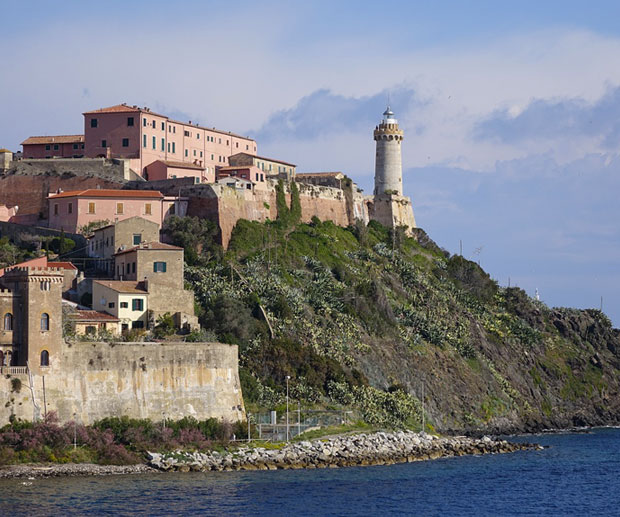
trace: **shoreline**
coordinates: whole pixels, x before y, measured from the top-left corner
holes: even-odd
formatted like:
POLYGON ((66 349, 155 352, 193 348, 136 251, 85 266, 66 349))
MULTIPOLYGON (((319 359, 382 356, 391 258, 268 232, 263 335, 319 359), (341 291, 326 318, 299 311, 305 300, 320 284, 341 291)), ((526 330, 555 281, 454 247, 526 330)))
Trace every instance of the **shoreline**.
POLYGON ((25 464, 0 467, 0 479, 14 479, 31 480, 56 477, 80 477, 149 474, 168 472, 205 472, 331 468, 363 466, 388 465, 470 455, 511 453, 522 450, 540 450, 544 448, 537 444, 513 442, 502 439, 492 439, 487 436, 480 438, 461 436, 442 437, 409 431, 397 431, 340 435, 335 437, 288 443, 277 448, 251 447, 245 446, 221 453, 217 451, 197 452, 177 451, 169 453, 148 453, 148 460, 144 463, 132 465, 64 464, 25 464))
POLYGON ((149 453, 149 464, 159 470, 187 472, 273 470, 296 469, 331 468, 355 466, 388 465, 469 455, 510 453, 522 450, 543 450, 542 446, 536 444, 512 442, 491 439, 487 436, 479 439, 462 436, 454 437, 441 437, 409 431, 390 432, 380 432, 367 434, 343 435, 327 439, 289 443, 277 449, 242 447, 236 450, 223 453, 212 451, 206 453, 177 451, 173 453, 149 453))

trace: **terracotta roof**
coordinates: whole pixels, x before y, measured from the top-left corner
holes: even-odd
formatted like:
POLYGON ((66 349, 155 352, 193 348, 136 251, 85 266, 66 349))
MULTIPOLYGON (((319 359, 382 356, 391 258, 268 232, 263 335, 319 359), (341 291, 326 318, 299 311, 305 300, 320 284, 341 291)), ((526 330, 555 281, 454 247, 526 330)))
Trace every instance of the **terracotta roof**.
POLYGON ((84 143, 84 135, 53 135, 51 136, 31 136, 21 143, 21 145, 51 144, 78 143, 84 143))
POLYGON ((145 113, 164 118, 169 122, 176 124, 180 124, 184 126, 193 127, 226 135, 239 138, 250 141, 255 142, 253 139, 227 131, 219 130, 215 128, 210 128, 196 124, 192 124, 187 122, 171 119, 167 116, 154 112, 147 108, 135 107, 124 104, 120 104, 110 107, 84 112, 83 115, 91 114, 118 113, 145 113))
POLYGON ((120 293, 128 293, 147 294, 146 290, 143 282, 129 281, 120 281, 94 280, 93 282, 113 290, 120 293))
POLYGON ((102 321, 119 322, 120 320, 112 315, 106 313, 93 310, 78 310, 70 315, 71 318, 85 322, 93 322, 102 321))
POLYGON ((203 170, 206 168, 197 164, 181 162, 176 161, 156 160, 157 161, 162 163, 169 167, 181 168, 192 169, 203 170))
POLYGON ((183 250, 183 248, 176 246, 164 243, 158 242, 148 242, 150 243, 145 243, 118 252, 114 255, 118 255, 134 251, 147 250, 156 250, 160 251, 165 250, 183 250))
POLYGON ((341 172, 337 171, 333 172, 308 172, 296 173, 296 177, 310 176, 327 177, 336 177, 340 175, 344 176, 345 175, 341 172))
POLYGON ((219 166, 218 171, 220 171, 239 170, 248 169, 252 167, 259 168, 254 165, 242 165, 238 166, 226 166, 220 167, 219 166))
POLYGON ((296 165, 291 163, 276 159, 255 155, 253 155, 249 153, 244 152, 240 152, 230 156, 229 159, 241 155, 250 156, 257 159, 263 160, 290 166, 295 167, 296 167, 296 165))
POLYGON ((126 105, 127 104, 120 104, 106 108, 102 108, 90 111, 84 112, 83 115, 89 114, 106 113, 117 113, 121 112, 128 113, 134 113, 144 111, 140 108, 126 105))
POLYGON ((48 262, 48 267, 53 267, 65 269, 70 270, 77 270, 76 266, 70 262, 64 262, 61 261, 57 262, 48 262))
POLYGON ((88 190, 62 192, 57 194, 50 194, 48 198, 53 199, 72 197, 103 198, 155 198, 159 199, 165 197, 159 191, 143 190, 124 190, 102 189, 86 189, 88 190))

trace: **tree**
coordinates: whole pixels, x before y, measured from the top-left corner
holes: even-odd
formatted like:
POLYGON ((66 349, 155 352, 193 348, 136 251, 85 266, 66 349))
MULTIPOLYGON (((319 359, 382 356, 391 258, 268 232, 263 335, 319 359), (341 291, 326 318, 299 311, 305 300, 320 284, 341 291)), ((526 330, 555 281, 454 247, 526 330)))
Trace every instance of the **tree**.
POLYGON ((222 251, 217 241, 219 234, 219 229, 217 225, 209 220, 196 217, 187 217, 171 216, 164 224, 164 233, 168 236, 173 244, 185 248, 185 261, 190 265, 204 265, 213 258, 221 255, 222 251))
POLYGON ((295 181, 291 181, 290 192, 291 190, 290 213, 290 221, 292 224, 296 224, 300 222, 302 214, 302 211, 300 199, 300 194, 299 190, 295 181))

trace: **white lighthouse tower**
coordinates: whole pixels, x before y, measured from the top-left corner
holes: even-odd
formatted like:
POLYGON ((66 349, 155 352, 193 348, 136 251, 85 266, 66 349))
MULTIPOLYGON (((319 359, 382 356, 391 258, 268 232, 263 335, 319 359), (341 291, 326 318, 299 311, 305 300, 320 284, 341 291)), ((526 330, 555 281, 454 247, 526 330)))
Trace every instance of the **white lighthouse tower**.
POLYGON ((402 196, 402 168, 401 143, 404 137, 404 133, 399 127, 398 122, 389 106, 383 114, 383 118, 380 124, 374 129, 374 139, 376 143, 375 174, 374 196, 391 195, 397 195, 402 196))
POLYGON ((411 199, 403 194, 401 145, 405 134, 399 127, 398 122, 389 106, 383 114, 382 122, 374 128, 374 138, 376 145, 374 195, 368 198, 367 203, 369 219, 378 221, 389 228, 405 227, 408 234, 412 234, 412 231, 416 226, 411 199))

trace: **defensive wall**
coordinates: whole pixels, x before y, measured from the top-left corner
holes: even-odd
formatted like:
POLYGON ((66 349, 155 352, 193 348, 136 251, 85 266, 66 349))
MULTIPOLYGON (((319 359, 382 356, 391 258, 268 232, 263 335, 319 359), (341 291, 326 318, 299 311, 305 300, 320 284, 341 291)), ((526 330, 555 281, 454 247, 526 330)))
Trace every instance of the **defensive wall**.
POLYGON ((98 188, 118 189, 135 176, 128 168, 126 160, 109 160, 101 159, 58 159, 20 160, 11 162, 9 170, 0 175, 0 204, 10 208, 18 206, 17 215, 11 220, 24 224, 36 224, 38 220, 47 219, 48 213, 48 195, 61 189, 65 191, 98 188))
POLYGON ((10 417, 32 421, 36 414, 42 416, 47 412, 56 411, 61 421, 74 420, 88 424, 105 417, 126 415, 133 418, 148 418, 157 421, 167 418, 177 419, 188 415, 198 419, 215 418, 231 422, 245 419, 238 369, 238 346, 218 343, 112 343, 73 342, 63 343, 60 357, 50 356, 50 367, 41 368, 41 374, 32 374, 32 391, 26 367, 1 367, 0 392, 5 394, 6 402, 0 405, 0 425, 8 424, 10 417))

